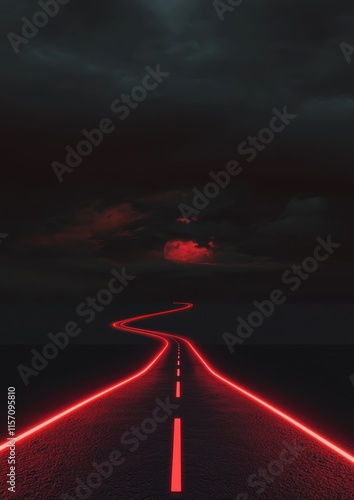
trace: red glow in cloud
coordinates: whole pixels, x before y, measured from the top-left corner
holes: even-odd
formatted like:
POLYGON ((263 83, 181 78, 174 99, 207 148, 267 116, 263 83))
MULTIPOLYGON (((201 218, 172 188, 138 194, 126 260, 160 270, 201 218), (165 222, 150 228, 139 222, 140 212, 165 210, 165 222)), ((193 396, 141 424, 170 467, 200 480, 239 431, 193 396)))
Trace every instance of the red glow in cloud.
POLYGON ((87 249, 98 249, 100 246, 99 239, 108 236, 112 237, 117 236, 130 236, 139 229, 137 228, 131 230, 130 225, 135 223, 140 220, 144 219, 146 215, 136 211, 130 203, 124 203, 101 211, 95 205, 79 210, 74 214, 73 221, 63 227, 58 232, 38 234, 28 242, 35 245, 51 247, 57 248, 64 247, 87 249))
POLYGON ((178 222, 189 224, 190 223, 193 221, 193 222, 197 222, 198 221, 198 217, 196 215, 192 215, 192 217, 190 219, 182 216, 178 218, 177 219, 178 222))
POLYGON ((212 241, 206 246, 199 246, 197 242, 193 240, 170 240, 165 244, 164 251, 164 258, 171 261, 183 263, 209 263, 213 261, 213 249, 214 245, 212 241))
POLYGON ((83 227, 92 234, 97 234, 111 232, 115 232, 115 230, 126 227, 130 224, 142 219, 145 215, 135 210, 130 203, 123 203, 100 212, 95 209, 96 208, 91 207, 81 210, 75 215, 74 224, 83 227))

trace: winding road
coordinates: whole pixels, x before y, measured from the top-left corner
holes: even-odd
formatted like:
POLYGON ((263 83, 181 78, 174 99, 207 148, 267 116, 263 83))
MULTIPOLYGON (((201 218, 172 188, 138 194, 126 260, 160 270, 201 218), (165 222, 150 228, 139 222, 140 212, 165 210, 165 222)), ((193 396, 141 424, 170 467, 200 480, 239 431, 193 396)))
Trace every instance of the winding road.
MULTIPOLYGON (((152 337, 160 343, 153 357, 138 371, 42 421, 16 436, 16 493, 9 492, 2 472, 0 487, 0 498, 48 499, 153 500, 173 498, 193 499, 246 500, 256 498, 298 500, 349 500, 354 498, 354 455, 302 423, 299 419, 219 373, 189 339, 179 335, 138 327, 131 324, 154 317, 182 312, 193 307, 191 303, 176 303, 174 308, 112 323, 114 328, 133 334, 152 337)), ((8 442, 2 442, 0 446, 1 471, 7 470, 8 442)))

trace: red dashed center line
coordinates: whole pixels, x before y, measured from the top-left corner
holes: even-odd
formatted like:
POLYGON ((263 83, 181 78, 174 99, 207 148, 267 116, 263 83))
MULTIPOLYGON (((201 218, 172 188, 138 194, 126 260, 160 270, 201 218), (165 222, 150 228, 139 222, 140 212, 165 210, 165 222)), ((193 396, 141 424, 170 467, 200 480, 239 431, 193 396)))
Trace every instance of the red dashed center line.
POLYGON ((171 492, 182 492, 182 483, 181 446, 181 418, 175 418, 174 421, 173 444, 172 468, 171 481, 171 492))
MULTIPOLYGON (((174 421, 173 440, 172 461, 171 484, 171 492, 182 492, 182 463, 181 440, 181 418, 175 418, 174 421)), ((176 398, 181 398, 181 384, 180 380, 176 380, 176 398)), ((180 347, 178 343, 177 377, 180 377, 180 347)))

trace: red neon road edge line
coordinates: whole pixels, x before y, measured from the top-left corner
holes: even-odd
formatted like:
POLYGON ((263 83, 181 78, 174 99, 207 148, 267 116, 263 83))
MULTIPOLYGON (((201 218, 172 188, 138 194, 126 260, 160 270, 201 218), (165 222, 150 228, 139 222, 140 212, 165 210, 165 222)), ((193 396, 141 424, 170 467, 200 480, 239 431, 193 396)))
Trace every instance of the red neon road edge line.
MULTIPOLYGON (((116 384, 107 388, 80 402, 75 405, 70 407, 65 410, 46 420, 34 427, 20 434, 14 438, 16 443, 57 421, 67 415, 97 399, 115 390, 140 377, 146 373, 157 361, 165 351, 168 345, 168 341, 165 338, 165 345, 153 359, 150 363, 141 370, 128 378, 123 380, 116 384)), ((4 450, 9 446, 8 442, 0 445, 0 451, 4 450)))
MULTIPOLYGON (((127 378, 105 389, 58 413, 52 417, 45 420, 39 424, 21 433, 13 438, 17 444, 20 441, 37 432, 77 410, 97 399, 117 389, 142 376, 155 364, 165 351, 169 345, 169 341, 161 335, 153 332, 138 329, 134 329, 146 335, 156 338, 164 343, 163 348, 158 353, 144 368, 127 378)), ((180 308, 158 313, 159 315, 179 312, 193 307, 193 304, 187 304, 180 308)), ((124 329, 124 327, 115 325, 122 325, 131 320, 124 320, 120 322, 116 322, 113 326, 117 328, 124 329)), ((10 440, 0 445, 0 452, 8 448, 10 440)), ((134 320, 142 319, 151 315, 135 317, 134 320)))
POLYGON ((264 400, 225 378, 212 369, 204 359, 200 355, 194 347, 190 345, 191 348, 207 369, 211 373, 217 378, 234 389, 240 392, 269 410, 276 414, 296 427, 315 439, 319 442, 337 453, 351 462, 354 463, 354 456, 347 452, 309 428, 298 421, 264 400))
MULTIPOLYGON (((210 373, 225 384, 261 405, 301 430, 325 446, 343 457, 354 464, 354 456, 349 453, 277 408, 254 394, 224 377, 213 369, 192 344, 192 343, 183 337, 162 332, 160 332, 125 326, 129 323, 152 317, 179 312, 193 307, 192 303, 179 303, 175 302, 183 307, 140 316, 117 322, 112 325, 116 328, 133 333, 137 333, 162 339, 164 340, 165 345, 155 358, 141 371, 115 385, 110 387, 75 405, 21 434, 14 439, 17 441, 21 440, 69 414, 96 399, 141 376, 149 370, 161 356, 169 344, 165 337, 181 340, 187 345, 210 373)), ((5 443, 0 446, 0 451, 8 447, 8 443, 5 443)), ((176 364, 180 365, 179 360, 176 364)))
MULTIPOLYGON (((152 331, 156 335, 160 335, 163 337, 169 337, 183 341, 192 351, 197 358, 201 361, 204 366, 213 376, 232 388, 246 396, 293 425, 294 426, 313 438, 320 443, 352 463, 354 463, 354 456, 349 453, 330 441, 292 417, 288 415, 263 399, 228 379, 224 377, 212 368, 210 364, 203 357, 192 344, 189 340, 181 336, 150 330, 144 330, 132 327, 128 327, 124 326, 124 330, 145 335, 151 335, 152 331)), ((141 317, 133 318, 124 322, 125 326, 129 322, 137 321, 139 319, 157 316, 171 312, 176 312, 175 308, 174 310, 155 313, 141 317)), ((189 303, 176 303, 174 304, 185 304, 185 307, 176 310, 179 311, 193 307, 193 305, 189 303)), ((177 361, 177 365, 180 365, 179 361, 177 361)))
POLYGON ((171 492, 182 492, 182 468, 181 461, 182 463, 181 446, 181 418, 174 418, 173 444, 172 461, 171 484, 171 492))

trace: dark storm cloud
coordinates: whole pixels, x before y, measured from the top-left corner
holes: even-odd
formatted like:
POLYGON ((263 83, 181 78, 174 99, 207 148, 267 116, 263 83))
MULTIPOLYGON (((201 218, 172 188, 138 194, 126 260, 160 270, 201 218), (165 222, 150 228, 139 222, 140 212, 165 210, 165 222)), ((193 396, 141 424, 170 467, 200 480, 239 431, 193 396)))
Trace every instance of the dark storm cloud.
MULTIPOLYGON (((40 118, 49 118, 54 126, 53 117, 74 132, 76 127, 106 114, 113 98, 140 82, 146 65, 159 63, 171 73, 171 78, 146 107, 146 113, 163 109, 160 127, 179 128, 182 120, 186 130, 191 131, 197 123, 204 133, 220 135, 227 128, 236 141, 249 132, 249 127, 261 127, 273 107, 287 104, 303 115, 304 125, 311 124, 325 112, 328 120, 347 118, 342 100, 352 96, 352 89, 347 66, 337 46, 350 22, 343 15, 354 10, 349 2, 344 2, 339 10, 334 4, 319 8, 306 2, 290 2, 286 6, 278 0, 267 2, 245 2, 220 24, 211 2, 191 1, 119 1, 105 0, 99 3, 78 1, 61 7, 61 12, 16 56, 8 43, 3 43, 2 56, 4 75, 1 86, 8 96, 7 107, 24 114, 27 124, 34 112, 40 118), (210 125, 203 127, 202 110, 210 125), (172 110, 174 120, 167 119, 172 110)), ((38 9, 37 2, 26 2, 11 10, 12 16, 2 20, 2 31, 20 31, 20 14, 30 16, 38 9)), ((40 121, 31 125, 40 126, 40 121)))
MULTIPOLYGON (((31 18, 38 9, 38 2, 5 2, 0 22, 3 39, 0 49, 3 72, 0 87, 3 97, 3 134, 6 144, 3 154, 3 193, 0 200, 3 215, 0 230, 13 234, 6 246, 6 283, 17 273, 10 287, 12 292, 30 294, 35 288, 37 296, 78 295, 88 286, 101 287, 111 265, 131 264, 145 279, 140 296, 148 289, 150 276, 156 276, 155 289, 146 295, 153 298, 165 293, 177 279, 176 290, 183 290, 185 277, 205 276, 199 285, 192 283, 193 293, 207 294, 206 279, 218 277, 218 284, 226 282, 224 296, 231 300, 232 275, 238 273, 242 264, 255 263, 267 269, 303 258, 311 249, 317 236, 335 232, 347 245, 343 251, 347 259, 353 244, 349 229, 353 208, 350 198, 353 187, 352 150, 353 108, 353 68, 346 63, 338 43, 353 36, 353 2, 317 6, 304 1, 245 1, 220 23, 211 0, 103 0, 96 2, 75 0, 67 4, 16 56, 6 36, 9 31, 21 34, 21 16, 31 18), (59 186, 50 166, 53 160, 63 161, 66 145, 76 146, 83 128, 96 127, 103 116, 116 120, 117 130, 59 186), (238 159, 247 168, 200 213, 197 220, 189 225, 179 221, 178 203, 190 200, 193 187, 201 189, 210 179, 207 172, 222 170, 230 158, 238 159), (147 65, 158 65, 171 76, 142 102, 127 121, 121 122, 110 112, 111 101, 141 83, 147 65), (236 153, 238 144, 268 125, 274 107, 298 114, 296 120, 249 165, 236 153), (163 260, 164 245, 171 240, 194 242, 203 247, 214 241, 213 257, 220 266, 180 266, 163 260), (113 226, 105 226, 105 215, 110 209, 116 217, 125 206, 125 223, 117 218, 113 226), (90 214, 94 219, 77 219, 80 213, 90 214)), ((252 291, 269 285, 267 279, 249 287, 252 291)), ((247 283, 240 282, 235 294, 247 283)))
MULTIPOLYGON (((211 2, 191 1, 167 2, 159 1, 113 2, 108 0, 100 2, 99 8, 95 2, 74 2, 62 7, 61 11, 16 57, 9 43, 3 43, 1 52, 4 74, 0 86, 7 97, 5 105, 6 126, 18 131, 25 129, 37 130, 62 138, 64 148, 69 137, 77 139, 83 128, 97 125, 97 120, 110 114, 109 107, 112 100, 141 81, 145 66, 159 63, 172 75, 132 117, 133 124, 121 123, 117 135, 143 136, 147 132, 177 134, 181 136, 181 142, 162 156, 166 162, 215 161, 235 156, 238 143, 268 124, 273 106, 288 106, 291 111, 298 114, 298 122, 274 146, 279 154, 293 147, 298 169, 318 169, 321 163, 328 164, 349 153, 353 103, 352 96, 352 77, 337 45, 350 24, 343 14, 353 9, 348 1, 338 10, 334 5, 319 9, 304 2, 292 2, 285 7, 280 1, 245 3, 220 23, 211 2), (308 149, 317 150, 317 161, 305 161, 308 149), (341 127, 341 133, 332 134, 336 127, 341 127)), ((30 2, 12 10, 12 16, 2 20, 3 31, 21 29, 20 14, 30 16, 35 12, 36 2, 30 2)), ((52 154, 58 157, 62 151, 58 140, 52 148, 52 154)), ((281 160, 271 165, 274 170, 284 169, 281 160)), ((152 161, 147 153, 145 162, 152 161)))

